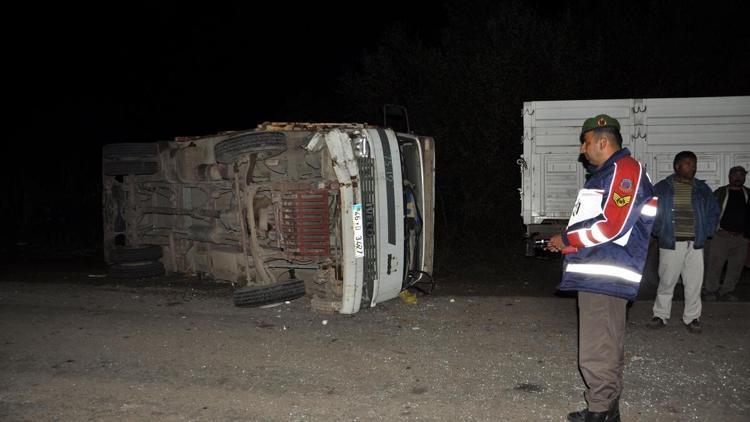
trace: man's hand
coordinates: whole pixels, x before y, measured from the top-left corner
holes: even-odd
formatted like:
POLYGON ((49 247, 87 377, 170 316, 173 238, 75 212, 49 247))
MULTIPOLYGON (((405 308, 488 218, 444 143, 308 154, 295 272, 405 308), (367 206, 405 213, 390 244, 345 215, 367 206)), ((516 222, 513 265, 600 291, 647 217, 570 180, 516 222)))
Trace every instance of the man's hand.
POLYGON ((565 246, 562 240, 562 239, 561 235, 557 234, 550 238, 546 247, 546 250, 554 252, 560 252, 565 246))

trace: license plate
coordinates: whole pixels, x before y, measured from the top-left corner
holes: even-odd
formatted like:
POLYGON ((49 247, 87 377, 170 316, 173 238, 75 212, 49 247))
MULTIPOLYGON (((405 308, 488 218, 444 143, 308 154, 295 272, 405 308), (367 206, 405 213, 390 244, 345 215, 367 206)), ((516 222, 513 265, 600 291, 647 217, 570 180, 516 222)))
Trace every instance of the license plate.
POLYGON ((364 257, 364 244, 363 227, 362 204, 354 204, 352 207, 353 231, 354 233, 354 246, 355 258, 360 258, 364 257))

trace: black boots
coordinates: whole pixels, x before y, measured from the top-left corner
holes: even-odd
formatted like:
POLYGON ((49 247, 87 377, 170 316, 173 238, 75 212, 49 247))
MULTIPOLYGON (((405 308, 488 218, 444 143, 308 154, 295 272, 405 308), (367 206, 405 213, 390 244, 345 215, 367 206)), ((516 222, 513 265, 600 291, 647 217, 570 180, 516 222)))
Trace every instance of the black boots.
POLYGON ((568 414, 567 419, 570 422, 620 422, 619 399, 613 403, 613 407, 608 411, 602 412, 592 412, 586 409, 568 414))

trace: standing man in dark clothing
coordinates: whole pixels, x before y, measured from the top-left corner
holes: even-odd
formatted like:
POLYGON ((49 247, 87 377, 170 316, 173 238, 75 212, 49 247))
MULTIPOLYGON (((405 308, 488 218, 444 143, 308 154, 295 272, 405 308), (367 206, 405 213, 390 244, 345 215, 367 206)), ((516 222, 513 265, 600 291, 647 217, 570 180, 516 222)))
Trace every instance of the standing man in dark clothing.
POLYGON ((655 329, 664 327, 670 317, 673 292, 679 278, 682 278, 684 289, 684 302, 683 321, 689 332, 696 333, 702 332, 702 325, 700 319, 702 308, 700 294, 703 281, 704 265, 703 250, 706 240, 714 234, 719 219, 719 206, 711 190, 704 181, 695 178, 697 167, 697 157, 692 151, 682 151, 675 156, 673 163, 674 173, 655 185, 655 192, 659 199, 657 216, 653 231, 659 242, 659 284, 653 311, 653 317, 648 326, 655 329))
POLYGON ((626 324, 626 304, 636 298, 646 258, 651 229, 656 211, 656 201, 648 175, 640 163, 631 157, 628 149, 623 149, 619 121, 607 115, 601 115, 585 120, 582 128, 580 153, 586 158, 591 176, 579 193, 566 231, 551 238, 547 247, 550 251, 561 251, 566 254, 563 278, 558 289, 578 291, 579 325, 579 368, 586 386, 585 397, 588 405, 587 409, 568 414, 568 422, 620 421, 619 400, 621 394, 624 363, 624 340, 626 324))
POLYGON ((747 171, 742 166, 735 166, 730 169, 728 177, 729 184, 717 189, 714 194, 721 208, 721 213, 719 229, 711 241, 708 251, 708 263, 706 272, 705 285, 706 293, 705 300, 710 301, 718 300, 737 301, 738 299, 733 293, 734 289, 741 274, 744 262, 747 256, 748 242, 750 235, 750 189, 744 186, 747 171), (725 262, 727 266, 723 284, 719 286, 720 275, 725 262))

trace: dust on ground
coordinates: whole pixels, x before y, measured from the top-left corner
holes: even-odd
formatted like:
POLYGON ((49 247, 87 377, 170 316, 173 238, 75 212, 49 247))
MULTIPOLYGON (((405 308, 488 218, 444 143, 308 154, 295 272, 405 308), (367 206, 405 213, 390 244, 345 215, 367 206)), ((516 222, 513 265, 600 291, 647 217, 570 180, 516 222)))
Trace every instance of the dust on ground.
MULTIPOLYGON (((490 421, 563 420, 566 413, 583 407, 583 385, 576 367, 576 299, 553 296, 560 263, 554 259, 520 261, 516 268, 466 268, 466 278, 449 272, 430 296, 420 295, 416 306, 393 300, 350 316, 313 314, 305 298, 264 308, 233 308, 229 286, 178 276, 125 282, 100 277, 106 268, 96 259, 67 257, 54 265, 18 261, 0 271, 0 420, 329 421, 490 421)), ((674 303, 672 320, 664 330, 648 330, 652 301, 639 299, 630 310, 626 347, 625 391, 620 405, 624 421, 745 421, 750 419, 750 303, 704 303, 702 335, 690 334, 679 321, 683 303, 674 303)), ((740 284, 747 289, 747 273, 740 284)))

